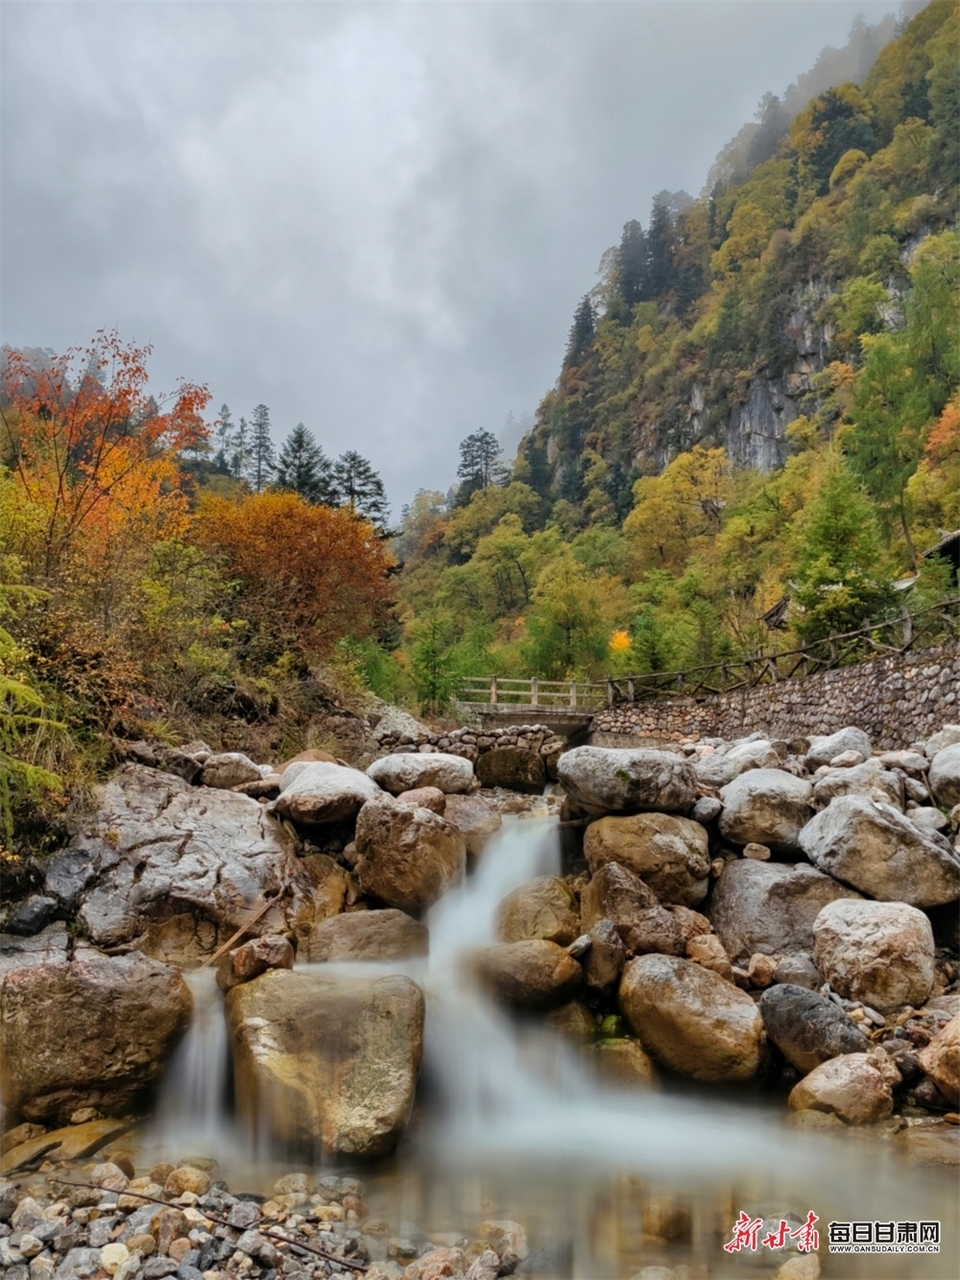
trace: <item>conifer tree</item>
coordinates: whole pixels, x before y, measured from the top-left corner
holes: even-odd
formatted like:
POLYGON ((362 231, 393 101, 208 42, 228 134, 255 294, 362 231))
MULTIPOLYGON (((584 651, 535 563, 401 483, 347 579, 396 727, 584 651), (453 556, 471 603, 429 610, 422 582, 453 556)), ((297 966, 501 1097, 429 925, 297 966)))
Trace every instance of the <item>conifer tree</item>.
POLYGON ((466 505, 473 493, 503 484, 508 477, 507 469, 499 460, 502 449, 494 433, 484 429, 471 434, 462 441, 459 446, 461 460, 456 473, 461 482, 457 497, 457 505, 466 505))
POLYGON ((276 468, 274 447, 270 435, 269 408, 261 403, 254 410, 251 432, 247 478, 255 492, 260 493, 266 486, 271 474, 276 468))
POLYGON ((228 462, 228 469, 235 480, 245 480, 250 459, 250 428, 245 418, 241 415, 238 423, 230 438, 230 450, 228 462))
POLYGON ((295 492, 311 505, 335 506, 332 479, 332 464, 316 441, 313 435, 302 422, 297 424, 284 443, 280 451, 277 464, 275 485, 277 489, 295 492))
POLYGON ((595 316, 589 293, 581 299, 575 312, 568 339, 568 343, 563 364, 564 368, 577 366, 588 352, 595 336, 595 316))
POLYGON ((630 309, 645 296, 645 280, 647 265, 647 242, 641 224, 634 219, 624 224, 618 256, 618 290, 623 303, 630 309))
POLYGON ((385 491, 381 478, 368 461, 353 450, 343 453, 332 466, 331 475, 332 494, 336 505, 347 508, 385 533, 388 507, 385 491))
POLYGON ((214 457, 214 463, 218 470, 228 473, 231 469, 231 456, 234 445, 234 439, 236 432, 236 428, 232 420, 231 411, 225 402, 220 408, 218 419, 215 426, 215 437, 217 446, 214 457))

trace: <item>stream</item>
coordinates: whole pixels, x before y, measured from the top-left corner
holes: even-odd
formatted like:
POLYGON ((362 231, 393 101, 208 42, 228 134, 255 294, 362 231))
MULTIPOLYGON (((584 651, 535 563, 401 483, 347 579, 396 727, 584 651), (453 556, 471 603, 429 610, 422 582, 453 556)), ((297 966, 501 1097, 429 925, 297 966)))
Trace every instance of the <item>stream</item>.
MULTIPOLYGON (((509 1218, 524 1224, 532 1250, 524 1274, 557 1280, 629 1280, 641 1266, 707 1266, 711 1277, 771 1276, 788 1254, 765 1249, 724 1252, 731 1224, 741 1210, 775 1228, 782 1217, 794 1228, 816 1214, 823 1276, 869 1280, 953 1277, 958 1220, 955 1170, 909 1166, 891 1144, 866 1128, 841 1134, 793 1129, 782 1096, 711 1093, 669 1083, 661 1093, 618 1090, 590 1073, 577 1049, 541 1023, 511 1018, 490 1002, 473 982, 467 961, 472 951, 496 940, 495 911, 505 894, 535 876, 559 873, 557 829, 548 819, 510 821, 488 846, 474 874, 431 909, 429 960, 385 965, 323 965, 328 974, 404 972, 423 986, 427 1001, 425 1060, 418 1101, 407 1135, 395 1155, 377 1165, 349 1169, 366 1181, 371 1213, 435 1241, 441 1233, 460 1233, 484 1218, 509 1218), (825 1247, 829 1222, 940 1221, 940 1255, 829 1255, 825 1247)), ((210 969, 188 974, 195 1001, 194 1022, 173 1061, 145 1141, 156 1157, 215 1156, 230 1187, 267 1192, 278 1175, 300 1167, 276 1154, 263 1133, 244 1131, 232 1115, 228 1041, 221 996, 210 969)))

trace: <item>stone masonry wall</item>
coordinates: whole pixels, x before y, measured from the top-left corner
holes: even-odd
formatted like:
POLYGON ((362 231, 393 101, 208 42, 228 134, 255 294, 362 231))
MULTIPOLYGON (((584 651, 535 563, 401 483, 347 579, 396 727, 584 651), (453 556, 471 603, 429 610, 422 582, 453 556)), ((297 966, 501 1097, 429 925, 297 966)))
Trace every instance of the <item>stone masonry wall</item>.
POLYGON ((960 720, 960 646, 954 642, 904 655, 896 654, 794 680, 706 697, 666 699, 622 706, 599 712, 594 719, 592 741, 604 746, 604 739, 627 736, 664 743, 711 737, 734 739, 755 732, 782 739, 832 732, 851 724, 866 730, 878 750, 897 749, 960 720))

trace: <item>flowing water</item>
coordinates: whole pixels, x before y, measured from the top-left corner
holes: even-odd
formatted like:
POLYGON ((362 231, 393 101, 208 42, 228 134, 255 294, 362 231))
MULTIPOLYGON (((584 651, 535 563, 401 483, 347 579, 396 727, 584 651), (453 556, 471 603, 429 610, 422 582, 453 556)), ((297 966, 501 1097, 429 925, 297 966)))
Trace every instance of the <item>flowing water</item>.
MULTIPOLYGON (((645 1265, 706 1265, 715 1277, 769 1276, 786 1255, 765 1250, 728 1254, 721 1248, 740 1209, 775 1224, 782 1216, 797 1226, 811 1211, 818 1216, 824 1279, 925 1280, 956 1274, 957 1209, 956 1172, 911 1168, 871 1131, 801 1133, 786 1125, 784 1099, 750 1103, 677 1086, 659 1094, 617 1090, 590 1074, 577 1050, 537 1022, 512 1019, 490 1003, 470 978, 470 953, 495 939, 496 908, 506 893, 529 879, 558 870, 556 828, 546 820, 510 822, 486 851, 476 872, 430 912, 430 961, 388 966, 420 981, 427 998, 426 1054, 420 1101, 408 1136, 392 1160, 358 1173, 367 1180, 373 1211, 395 1224, 416 1224, 429 1234, 461 1232, 485 1217, 508 1217, 524 1223, 534 1249, 532 1274, 557 1280, 625 1280, 645 1265), (940 1255, 828 1256, 824 1246, 831 1221, 941 1221, 940 1255), (656 1220, 673 1222, 657 1236, 656 1220)), ((154 1127, 154 1138, 169 1155, 212 1154, 219 1159, 229 1181, 267 1188, 280 1167, 235 1129, 227 1108, 228 1047, 220 997, 209 971, 191 976, 197 1015, 169 1076, 154 1127)), ((330 966, 328 972, 370 972, 374 966, 330 966)))

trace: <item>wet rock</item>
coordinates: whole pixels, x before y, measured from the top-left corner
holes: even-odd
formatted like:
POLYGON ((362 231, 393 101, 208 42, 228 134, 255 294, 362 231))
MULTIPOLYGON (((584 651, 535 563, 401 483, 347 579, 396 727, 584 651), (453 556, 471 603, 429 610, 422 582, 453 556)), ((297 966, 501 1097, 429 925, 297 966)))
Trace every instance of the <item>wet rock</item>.
POLYGON ((232 949, 219 962, 217 970, 217 983, 224 992, 243 982, 249 981, 270 969, 278 968, 292 969, 294 960, 293 947, 286 937, 276 935, 265 935, 232 949))
POLYGON ((823 809, 837 796, 854 795, 882 801, 902 810, 905 800, 903 779, 900 774, 883 768, 877 760, 872 759, 855 767, 829 768, 814 779, 814 802, 817 809, 823 809))
POLYGON ((792 984, 778 983, 764 991, 758 1004, 767 1034, 788 1061, 802 1073, 808 1073, 822 1063, 844 1054, 869 1052, 871 1046, 865 1035, 838 1005, 817 993, 792 984))
POLYGON ((725 980, 732 981, 732 967, 731 962, 720 940, 714 933, 696 934, 686 942, 686 958, 716 973, 725 980))
POLYGON ((447 795, 445 817, 461 834, 465 840, 468 856, 474 860, 480 857, 487 842, 502 827, 502 815, 494 803, 481 795, 447 795))
POLYGON ((922 832, 894 807, 856 796, 840 796, 811 820, 801 832, 800 843, 806 855, 819 869, 876 898, 927 907, 953 902, 960 894, 960 857, 943 837, 922 832))
POLYGON ((397 797, 398 801, 415 808, 420 807, 428 808, 439 815, 444 816, 447 801, 444 792, 434 786, 424 786, 401 792, 397 797))
POLYGON ((605 918, 593 922, 589 930, 591 946, 581 961, 584 976, 587 986, 596 991, 607 991, 618 981, 626 958, 626 949, 613 921, 605 918))
MULTIPOLYGON (((292 838, 253 800, 230 791, 190 787, 181 779, 137 765, 126 765, 97 792, 95 810, 81 819, 66 849, 47 863, 45 892, 71 913, 79 908, 80 929, 98 946, 114 948, 134 943, 154 957, 189 963, 212 953, 276 893, 295 864, 292 838)), ((253 932, 276 932, 267 918, 253 927, 253 932)))
POLYGON ((312 826, 350 820, 356 817, 363 805, 380 794, 380 790, 374 781, 361 771, 342 765, 323 762, 306 763, 291 781, 287 781, 292 772, 292 767, 286 771, 282 792, 269 808, 274 812, 298 824, 312 826))
POLYGON ((872 1124, 889 1116, 894 1108, 891 1083, 866 1053, 852 1053, 836 1057, 816 1067, 795 1086, 787 1100, 792 1109, 824 1111, 835 1115, 848 1124, 872 1124))
POLYGON ((685 818, 659 813, 647 813, 624 817, 607 817, 590 824, 585 833, 584 853, 592 873, 609 862, 616 862, 641 876, 662 903, 673 903, 695 907, 705 898, 709 881, 710 860, 707 833, 699 823, 685 818))
MULTIPOLYGON (((32 1136, 20 1139, 5 1148, 3 1157, 0 1161, 0 1175, 32 1162, 41 1153, 53 1161, 80 1159, 93 1154, 129 1127, 129 1121, 99 1119, 49 1130, 35 1124, 17 1126, 22 1131, 33 1131, 32 1136)), ((17 1136, 14 1130, 5 1137, 17 1136)))
POLYGON ((589 1008, 579 1000, 573 1000, 548 1013, 544 1019, 544 1024, 571 1040, 580 1044, 593 1042, 597 1032, 597 1023, 589 1008))
POLYGON ((582 976, 579 964, 555 943, 542 940, 528 940, 501 944, 484 949, 478 956, 478 970, 483 981, 496 997, 508 1004, 529 1008, 553 1008, 569 1000, 579 987, 582 976))
POLYGON ((787 984, 810 990, 818 990, 823 980, 811 955, 804 953, 793 953, 784 956, 780 959, 774 972, 774 983, 787 984))
POLYGON ((884 1014, 908 1004, 923 1005, 933 989, 935 952, 932 930, 928 918, 920 911, 904 903, 858 902, 841 900, 824 906, 814 924, 815 954, 817 966, 825 979, 841 996, 861 1001, 884 1014))
POLYGON ((466 844, 459 831, 445 819, 426 809, 411 809, 387 795, 381 794, 362 808, 357 822, 356 841, 358 856, 356 871, 364 891, 390 906, 416 913, 431 905, 463 877, 466 867, 466 844))
POLYGON ((756 769, 740 775, 720 791, 724 807, 719 819, 719 829, 724 838, 736 844, 760 843, 780 852, 790 853, 799 851, 799 833, 813 814, 812 791, 810 783, 780 769, 756 769))
POLYGON ((29 936, 37 934, 53 921, 59 908, 58 902, 52 897, 41 894, 31 894, 12 911, 7 920, 5 928, 8 933, 20 936, 29 936))
POLYGON ((954 1106, 960 1105, 960 1014, 945 1025, 918 1055, 920 1065, 926 1074, 932 1079, 943 1096, 954 1106))
POLYGON ((227 997, 227 1013, 232 1039, 239 1106, 246 1116, 258 1115, 279 1141, 308 1153, 369 1158, 385 1154, 395 1147, 408 1121, 422 1057, 424 1002, 420 988, 408 978, 395 976, 370 980, 337 979, 323 975, 275 971, 234 989, 227 997))
POLYGON ((736 860, 727 864, 712 893, 709 912, 714 929, 734 963, 747 962, 756 951, 774 955, 814 952, 813 924, 823 905, 841 898, 859 898, 858 894, 807 864, 764 863, 751 860, 736 860))
POLYGON ((941 1122, 910 1127, 895 1136, 894 1144, 904 1153, 911 1164, 918 1166, 942 1166, 953 1168, 960 1166, 960 1126, 941 1122))
POLYGON ((939 806, 949 809, 960 802, 960 741, 944 748, 936 753, 931 760, 929 774, 929 788, 936 802, 939 806))
POLYGON ((475 1260, 467 1273, 466 1280, 495 1280, 500 1272, 500 1259, 492 1249, 485 1249, 475 1260))
POLYGON ((236 786, 258 780, 262 777, 261 767, 242 753, 223 753, 209 756, 203 764, 201 775, 202 785, 212 788, 228 790, 236 786))
POLYGON ((522 747, 508 746, 493 748, 481 754, 476 763, 476 773, 481 785, 488 788, 500 787, 524 793, 541 794, 547 781, 545 762, 539 753, 522 747))
POLYGON ((309 937, 318 924, 341 913, 360 896, 359 883, 332 857, 326 854, 308 854, 297 859, 295 872, 291 882, 289 898, 285 901, 284 912, 288 927, 295 936, 297 952, 308 944, 309 937))
POLYGON ((657 952, 679 955, 685 950, 680 928, 671 913, 659 903, 656 897, 637 875, 616 863, 607 863, 593 876, 581 895, 581 925, 589 932, 600 919, 609 919, 614 923, 629 955, 657 952))
POLYGON ((610 1083, 626 1087, 653 1090, 659 1089, 660 1083, 653 1060, 645 1051, 639 1041, 626 1037, 599 1040, 590 1050, 594 1064, 603 1078, 610 1083))
POLYGON ((164 1194, 174 1197, 180 1196, 185 1192, 190 1192, 199 1197, 203 1196, 209 1191, 212 1181, 210 1174, 206 1171, 189 1164, 184 1164, 174 1168, 168 1176, 164 1185, 164 1194))
POLYGON ((191 997, 179 970, 136 953, 110 957, 79 947, 73 961, 7 971, 0 986, 0 1036, 6 1049, 0 1067, 3 1097, 10 1112, 34 1121, 65 1121, 79 1106, 95 1106, 105 1114, 126 1114, 143 1091, 155 1082, 190 1016, 191 997))
POLYGON ((771 985, 777 965, 776 959, 763 953, 754 953, 750 958, 747 967, 747 975, 750 986, 754 988, 766 988, 771 985))
POLYGON ((460 756, 439 752, 424 754, 411 752, 389 755, 373 762, 367 769, 367 775, 382 789, 394 795, 413 789, 428 786, 437 788, 447 795, 472 791, 475 785, 474 769, 470 761, 460 756))
POLYGON ((855 727, 847 727, 829 735, 811 737, 806 756, 807 767, 812 770, 822 765, 828 765, 834 758, 847 751, 856 751, 866 759, 872 755, 872 746, 868 734, 855 727))
POLYGON ((587 813, 601 815, 606 813, 652 811, 671 813, 689 811, 696 799, 696 776, 690 762, 674 754, 650 750, 611 749, 583 746, 564 753, 558 763, 558 775, 566 793, 587 813))
POLYGON ((463 1278, 467 1263, 466 1256, 459 1247, 433 1249, 423 1255, 415 1262, 406 1267, 403 1273, 403 1280, 445 1280, 445 1278, 463 1278))
POLYGON ((316 926, 300 948, 301 958, 309 962, 366 960, 373 961, 392 961, 427 955, 429 945, 429 931, 425 925, 399 910, 390 909, 353 912, 329 918, 316 926))
POLYGON ((706 824, 715 820, 721 812, 723 807, 721 801, 713 796, 701 796, 696 802, 690 816, 693 821, 702 824, 706 824))
POLYGON ((501 941, 510 942, 539 938, 565 946, 572 943, 580 934, 580 922, 575 895, 567 883, 559 877, 541 877, 521 885, 503 900, 498 909, 497 919, 498 935, 501 941))
POLYGON ((488 1242, 500 1260, 500 1275, 511 1275, 521 1263, 525 1261, 530 1253, 525 1230, 519 1223, 509 1220, 487 1220, 480 1224, 475 1234, 482 1240, 488 1242))
POLYGON ((764 1063, 765 1053, 762 1019, 752 999, 717 975, 689 961, 670 956, 646 955, 631 961, 625 967, 619 990, 620 1007, 645 1050, 659 1063, 680 1074, 700 1081, 738 1083, 756 1079, 764 1063))

